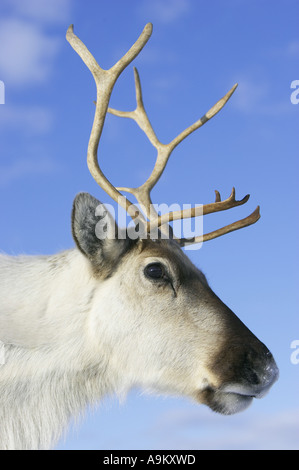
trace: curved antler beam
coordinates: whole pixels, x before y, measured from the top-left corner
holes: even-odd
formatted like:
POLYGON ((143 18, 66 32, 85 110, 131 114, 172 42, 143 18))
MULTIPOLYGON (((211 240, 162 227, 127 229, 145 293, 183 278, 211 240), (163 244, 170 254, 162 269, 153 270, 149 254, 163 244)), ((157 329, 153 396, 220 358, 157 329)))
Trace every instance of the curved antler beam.
POLYGON ((117 79, 121 73, 132 61, 137 56, 149 39, 152 33, 152 24, 148 23, 139 37, 126 54, 113 66, 108 71, 101 68, 93 56, 79 38, 74 34, 73 25, 68 28, 66 35, 66 39, 81 58, 92 74, 96 84, 97 92, 96 109, 88 146, 87 157, 87 163, 91 174, 95 180, 106 193, 129 213, 134 220, 137 213, 140 218, 143 218, 138 209, 113 186, 103 173, 98 162, 98 147, 103 128, 111 93, 117 79))
MULTIPOLYGON (((137 40, 120 60, 108 70, 102 69, 83 43, 74 33, 72 24, 68 30, 66 36, 68 41, 84 62, 92 74, 96 83, 97 95, 95 115, 88 146, 87 157, 88 167, 94 179, 109 196, 127 211, 137 225, 140 221, 145 229, 149 234, 153 227, 160 227, 161 231, 169 233, 167 225, 170 221, 204 215, 229 209, 247 203, 249 195, 240 200, 235 199, 235 188, 226 200, 222 201, 219 192, 215 191, 216 195, 215 202, 186 210, 172 212, 159 216, 153 207, 150 194, 152 189, 156 185, 164 170, 171 154, 178 144, 213 117, 222 109, 237 88, 237 83, 207 112, 198 120, 183 131, 168 144, 163 144, 157 137, 146 112, 143 101, 141 85, 138 70, 134 68, 136 99, 136 109, 132 111, 121 111, 108 107, 111 94, 116 81, 121 73, 139 53, 150 38, 152 31, 152 24, 148 23, 137 40), (149 177, 141 186, 134 188, 113 186, 103 173, 98 163, 98 146, 107 112, 120 117, 131 118, 138 124, 157 151, 156 163, 149 177), (146 219, 142 214, 139 209, 119 192, 124 191, 134 195, 145 213, 146 219)), ((188 240, 175 239, 182 245, 208 240, 255 223, 260 216, 258 207, 251 215, 246 218, 210 233, 188 240)))

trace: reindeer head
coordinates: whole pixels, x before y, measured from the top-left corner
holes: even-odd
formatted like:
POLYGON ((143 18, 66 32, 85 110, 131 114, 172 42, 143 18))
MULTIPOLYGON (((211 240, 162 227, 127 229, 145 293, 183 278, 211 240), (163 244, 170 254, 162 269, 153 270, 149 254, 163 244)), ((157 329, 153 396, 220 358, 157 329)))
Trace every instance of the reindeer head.
POLYGON ((91 173, 97 182, 133 219, 140 235, 132 237, 127 229, 119 229, 114 219, 100 202, 88 194, 80 192, 73 204, 72 228, 75 242, 90 264, 93 277, 99 280, 98 299, 100 304, 105 304, 105 312, 100 315, 97 309, 91 312, 95 335, 100 334, 99 342, 109 351, 109 366, 122 375, 122 382, 128 386, 135 384, 150 389, 192 397, 216 411, 226 414, 237 412, 247 407, 254 397, 262 397, 278 377, 278 369, 270 352, 214 293, 209 286, 204 274, 194 266, 181 249, 188 244, 206 241, 255 223, 260 218, 259 207, 248 217, 210 233, 189 238, 177 238, 168 222, 226 210, 248 202, 249 194, 240 200, 236 200, 234 187, 228 199, 222 201, 217 190, 215 202, 190 209, 159 215, 153 208, 150 194, 165 168, 172 151, 185 138, 219 112, 234 92, 236 85, 200 119, 181 133, 167 145, 159 142, 145 111, 138 72, 134 68, 137 106, 134 111, 119 111, 108 107, 111 92, 119 75, 144 47, 151 34, 152 26, 148 23, 136 42, 124 56, 109 70, 103 70, 70 27, 67 33, 67 39, 91 71, 97 86, 97 96, 95 116, 88 147, 87 163, 91 173), (97 155, 99 142, 107 112, 122 117, 134 119, 157 150, 156 164, 149 178, 138 188, 115 188, 100 169, 97 155), (124 197, 120 191, 128 192, 135 196, 140 205, 141 209, 124 197), (157 235, 153 240, 151 235, 154 228, 157 235))

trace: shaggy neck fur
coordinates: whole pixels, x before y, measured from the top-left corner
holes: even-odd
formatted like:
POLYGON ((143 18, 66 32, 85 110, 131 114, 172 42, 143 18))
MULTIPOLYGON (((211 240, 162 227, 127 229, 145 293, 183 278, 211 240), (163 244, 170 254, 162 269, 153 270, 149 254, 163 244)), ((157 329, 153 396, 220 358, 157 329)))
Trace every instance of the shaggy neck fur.
POLYGON ((71 250, 62 254, 46 257, 16 257, 0 256, 1 281, 0 286, 0 339, 5 345, 5 364, 0 366, 0 449, 47 449, 56 442, 71 417, 78 415, 88 404, 96 402, 105 394, 121 387, 116 375, 109 370, 109 362, 99 340, 94 337, 92 329, 92 311, 94 299, 96 295, 96 282, 91 273, 88 261, 78 250, 71 250))

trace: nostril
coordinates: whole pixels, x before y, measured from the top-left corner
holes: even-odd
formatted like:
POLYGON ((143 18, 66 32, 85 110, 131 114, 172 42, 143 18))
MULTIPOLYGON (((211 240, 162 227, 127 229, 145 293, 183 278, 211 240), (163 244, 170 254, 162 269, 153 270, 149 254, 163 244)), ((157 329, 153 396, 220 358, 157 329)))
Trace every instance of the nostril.
POLYGON ((279 375, 279 370, 273 358, 270 363, 266 366, 258 373, 251 371, 251 374, 246 373, 246 380, 239 381, 234 383, 226 384, 222 389, 222 391, 228 393, 232 393, 258 399, 264 397, 277 379, 279 375))
POLYGON ((220 392, 228 393, 250 397, 261 398, 266 394, 277 379, 279 375, 279 370, 273 357, 266 346, 259 342, 247 347, 240 353, 236 355, 236 348, 231 347, 231 351, 235 356, 224 364, 219 362, 222 366, 221 371, 222 376, 220 375, 223 381, 219 389, 220 392))
POLYGON ((257 349, 251 349, 244 354, 243 363, 243 383, 250 392, 249 394, 258 398, 263 397, 278 378, 279 373, 278 368, 270 351, 264 346, 262 351, 257 349))
POLYGON ((253 385, 259 385, 260 383, 260 378, 253 368, 252 370, 250 367, 247 367, 244 372, 244 376, 247 382, 253 385))
POLYGON ((256 398, 262 398, 268 391, 274 383, 278 380, 279 374, 279 370, 277 366, 271 353, 270 352, 269 357, 270 358, 271 357, 270 361, 268 361, 268 363, 264 368, 260 375, 260 386, 256 394, 256 398))

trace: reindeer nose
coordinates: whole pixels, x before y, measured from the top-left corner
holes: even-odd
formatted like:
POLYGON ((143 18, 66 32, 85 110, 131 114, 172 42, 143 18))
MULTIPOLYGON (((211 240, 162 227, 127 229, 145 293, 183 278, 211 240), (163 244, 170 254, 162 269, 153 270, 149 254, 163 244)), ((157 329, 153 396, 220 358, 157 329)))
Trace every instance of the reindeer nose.
POLYGON ((267 350, 265 354, 266 357, 264 367, 259 370, 257 374, 258 383, 257 383, 255 392, 254 394, 255 398, 262 398, 269 390, 278 378, 279 376, 279 370, 273 357, 270 351, 267 350))
POLYGON ((247 358, 244 369, 244 376, 245 381, 243 382, 246 390, 246 394, 250 395, 256 398, 262 398, 266 394, 277 379, 279 375, 279 371, 275 361, 270 351, 262 344, 262 352, 260 347, 258 351, 252 350, 247 354, 247 358))
POLYGON ((257 398, 261 398, 266 394, 277 379, 279 375, 279 371, 275 361, 271 353, 261 342, 262 347, 258 351, 253 349, 247 351, 238 367, 239 373, 232 378, 229 384, 225 385, 222 389, 223 392, 234 393, 245 396, 257 398))

